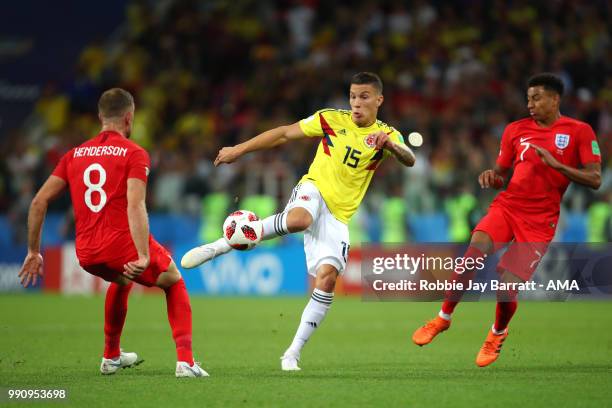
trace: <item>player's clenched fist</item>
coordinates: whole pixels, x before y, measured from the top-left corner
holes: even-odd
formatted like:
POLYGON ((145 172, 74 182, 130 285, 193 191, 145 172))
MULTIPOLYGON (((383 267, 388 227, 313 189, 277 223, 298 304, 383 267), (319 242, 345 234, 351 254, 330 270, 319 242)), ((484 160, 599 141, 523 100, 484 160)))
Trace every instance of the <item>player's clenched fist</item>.
POLYGON ((386 147, 388 147, 388 143, 390 143, 389 135, 386 133, 382 131, 378 131, 369 135, 369 137, 372 137, 377 149, 382 149, 386 147))
POLYGON ((490 169, 486 170, 480 174, 478 180, 481 188, 489 188, 500 189, 503 185, 503 178, 497 174, 494 170, 490 169))

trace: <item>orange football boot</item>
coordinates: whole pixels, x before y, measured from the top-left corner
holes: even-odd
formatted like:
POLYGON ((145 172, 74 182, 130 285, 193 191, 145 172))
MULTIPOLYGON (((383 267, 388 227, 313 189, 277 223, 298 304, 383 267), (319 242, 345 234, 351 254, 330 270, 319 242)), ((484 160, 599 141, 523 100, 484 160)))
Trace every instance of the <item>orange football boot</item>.
POLYGON ((476 358, 476 364, 481 367, 484 367, 489 365, 496 361, 499 356, 502 346, 504 342, 508 335, 508 329, 506 329, 504 333, 500 335, 494 334, 492 330, 489 330, 487 337, 476 358))
POLYGON ((423 326, 417 329, 414 333, 412 337, 413 342, 417 345, 421 346, 425 345, 429 343, 440 333, 446 330, 450 327, 450 321, 442 318, 437 315, 435 318, 429 321, 423 326))

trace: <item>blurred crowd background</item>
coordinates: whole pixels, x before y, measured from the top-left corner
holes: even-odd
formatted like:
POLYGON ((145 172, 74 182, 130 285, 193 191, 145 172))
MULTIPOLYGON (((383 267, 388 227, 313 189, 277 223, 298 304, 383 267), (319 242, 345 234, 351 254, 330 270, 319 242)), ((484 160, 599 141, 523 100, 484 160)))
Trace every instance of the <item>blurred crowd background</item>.
MULTIPOLYGON (((65 151, 98 133, 97 97, 108 87, 123 87, 135 95, 137 107, 133 138, 150 152, 153 167, 150 179, 148 202, 151 213, 187 216, 201 221, 200 239, 217 238, 225 214, 238 207, 253 209, 262 217, 282 209, 294 184, 308 168, 318 141, 295 142, 271 151, 249 155, 233 165, 216 168, 211 164, 220 147, 236 144, 274 126, 292 123, 324 107, 348 108, 349 78, 358 71, 375 71, 383 78, 385 100, 379 117, 405 134, 416 130, 424 135, 425 145, 417 150, 417 166, 408 170, 390 160, 376 174, 361 210, 351 225, 353 242, 418 240, 424 234, 417 229, 436 230, 440 235, 424 236, 459 241, 468 239, 471 227, 482 217, 495 192, 479 189, 476 176, 495 162, 504 125, 526 116, 526 80, 535 73, 549 71, 559 74, 567 87, 561 113, 590 123, 600 140, 603 162, 603 183, 599 192, 572 186, 565 199, 560 231, 573 231, 568 240, 610 241, 612 237, 611 211, 612 199, 612 60, 610 26, 612 7, 609 1, 387 1, 164 1, 126 1, 123 20, 108 36, 91 39, 75 61, 67 61, 70 80, 50 81, 40 89, 31 112, 19 127, 5 131, 0 141, 0 215, 7 221, 12 241, 26 242, 25 221, 30 200, 65 151)), ((66 194, 50 210, 65 215, 64 237, 70 238, 70 201, 66 194)))

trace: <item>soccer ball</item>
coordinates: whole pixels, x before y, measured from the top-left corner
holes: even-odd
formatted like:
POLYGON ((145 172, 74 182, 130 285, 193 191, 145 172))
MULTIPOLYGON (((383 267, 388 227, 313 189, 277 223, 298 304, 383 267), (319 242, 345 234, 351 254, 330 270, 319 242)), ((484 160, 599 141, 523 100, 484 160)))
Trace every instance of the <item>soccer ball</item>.
POLYGON ((263 226, 258 217, 252 212, 245 210, 239 210, 229 214, 223 225, 223 235, 227 243, 233 248, 239 250, 249 250, 256 246, 261 240, 263 233, 263 226))

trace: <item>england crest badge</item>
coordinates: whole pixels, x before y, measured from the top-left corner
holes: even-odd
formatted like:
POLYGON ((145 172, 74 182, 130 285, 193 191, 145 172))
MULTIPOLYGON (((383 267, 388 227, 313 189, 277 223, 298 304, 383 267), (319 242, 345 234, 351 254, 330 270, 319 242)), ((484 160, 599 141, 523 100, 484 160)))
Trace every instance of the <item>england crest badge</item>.
POLYGON ((570 139, 570 135, 566 134, 557 133, 555 139, 555 146, 560 149, 562 149, 566 148, 569 144, 570 139))

